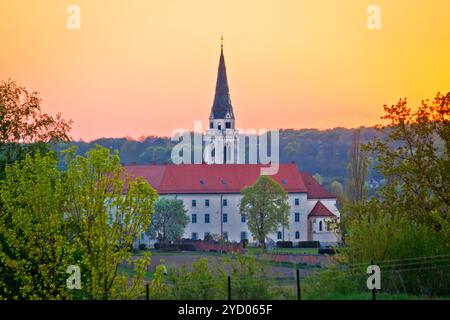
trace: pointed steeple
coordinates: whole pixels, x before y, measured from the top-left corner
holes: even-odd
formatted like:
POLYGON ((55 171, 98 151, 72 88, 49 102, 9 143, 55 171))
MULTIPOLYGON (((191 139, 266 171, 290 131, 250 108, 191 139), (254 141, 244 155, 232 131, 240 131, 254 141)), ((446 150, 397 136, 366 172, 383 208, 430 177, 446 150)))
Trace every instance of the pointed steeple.
POLYGON ((233 110, 229 93, 229 88, 228 84, 226 71, 225 62, 223 51, 223 36, 221 39, 221 51, 220 55, 216 87, 214 100, 210 117, 212 119, 223 119, 227 118, 230 119, 234 119, 233 110))

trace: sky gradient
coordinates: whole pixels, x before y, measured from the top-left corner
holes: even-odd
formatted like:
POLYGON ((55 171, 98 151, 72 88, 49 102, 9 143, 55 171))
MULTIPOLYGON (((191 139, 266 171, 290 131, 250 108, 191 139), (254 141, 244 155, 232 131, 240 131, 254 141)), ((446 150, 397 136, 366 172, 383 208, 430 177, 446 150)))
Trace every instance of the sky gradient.
POLYGON ((244 129, 354 127, 379 123, 383 104, 393 104, 401 97, 406 97, 415 105, 423 98, 433 98, 437 91, 450 91, 450 1, 444 0, 302 0, 269 1, 265 0, 132 0, 0 0, 0 80, 14 79, 31 90, 39 91, 43 101, 43 109, 50 113, 61 112, 64 118, 73 120, 72 138, 88 140, 103 137, 139 137, 149 135, 170 135, 175 128, 193 129, 194 120, 207 121, 212 104, 220 49, 220 36, 224 35, 224 50, 231 96, 236 118, 236 127, 244 129), (379 5, 382 11, 382 30, 368 30, 366 8, 371 4, 379 5), (67 8, 72 3, 81 7, 81 30, 66 29, 67 8))

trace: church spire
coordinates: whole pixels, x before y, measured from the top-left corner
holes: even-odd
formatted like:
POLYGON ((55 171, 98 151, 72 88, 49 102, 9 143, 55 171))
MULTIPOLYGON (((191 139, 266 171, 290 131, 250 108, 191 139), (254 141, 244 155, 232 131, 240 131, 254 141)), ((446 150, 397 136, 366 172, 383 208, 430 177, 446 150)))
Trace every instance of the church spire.
POLYGON ((230 119, 234 119, 233 110, 229 93, 229 88, 228 84, 226 71, 225 62, 223 51, 223 35, 221 38, 221 50, 219 62, 218 72, 216 86, 215 95, 210 118, 213 119, 223 119, 227 118, 230 119))

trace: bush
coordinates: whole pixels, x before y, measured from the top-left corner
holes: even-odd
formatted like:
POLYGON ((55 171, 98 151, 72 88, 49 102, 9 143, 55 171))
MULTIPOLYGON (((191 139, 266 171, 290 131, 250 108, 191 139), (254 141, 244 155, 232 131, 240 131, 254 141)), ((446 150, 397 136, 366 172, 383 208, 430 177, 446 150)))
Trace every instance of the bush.
POLYGON ((293 248, 293 242, 291 241, 277 241, 276 245, 278 249, 279 248, 293 248))
POLYGON ((139 245, 139 250, 146 250, 147 246, 145 245, 147 244, 141 243, 139 245))
POLYGON ((319 254, 323 254, 334 255, 336 252, 334 248, 319 248, 318 251, 319 254))
POLYGON ((227 279, 230 273, 231 279, 232 299, 240 300, 279 299, 288 299, 295 298, 295 292, 291 288, 277 287, 272 279, 267 279, 269 273, 268 266, 260 262, 254 257, 250 257, 237 255, 233 258, 226 256, 214 261, 209 261, 204 257, 192 263, 190 267, 186 265, 176 266, 169 267, 169 272, 167 276, 163 275, 162 265, 158 266, 156 272, 154 273, 150 289, 152 299, 200 300, 205 300, 226 299, 228 294, 227 285, 227 279))
POLYGON ((242 243, 243 247, 243 248, 247 248, 249 240, 248 242, 248 239, 244 239, 240 241, 242 243))
POLYGON ((448 286, 450 280, 448 260, 449 250, 442 235, 442 231, 438 231, 431 227, 414 223, 406 219, 387 214, 378 213, 378 217, 372 216, 370 223, 366 220, 358 220, 351 223, 348 228, 348 235, 346 239, 346 246, 340 250, 346 262, 352 264, 368 264, 371 260, 383 270, 383 292, 398 293, 418 294, 427 296, 446 295, 450 293, 448 286))
POLYGON ((300 248, 319 248, 320 246, 320 242, 318 241, 299 241, 297 246, 300 248))

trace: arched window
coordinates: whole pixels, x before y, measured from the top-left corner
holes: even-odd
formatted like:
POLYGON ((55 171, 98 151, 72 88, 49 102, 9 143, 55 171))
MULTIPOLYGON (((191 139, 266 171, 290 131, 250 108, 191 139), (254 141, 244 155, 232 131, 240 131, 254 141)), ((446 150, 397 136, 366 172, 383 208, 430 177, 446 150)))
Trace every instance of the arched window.
POLYGON ((319 221, 319 231, 322 231, 323 229, 323 225, 322 221, 319 221))
POLYGON ((300 233, 301 232, 297 231, 295 233, 295 239, 299 239, 300 237, 300 233))
POLYGON ((282 239, 282 233, 280 230, 277 234, 277 239, 282 239))

